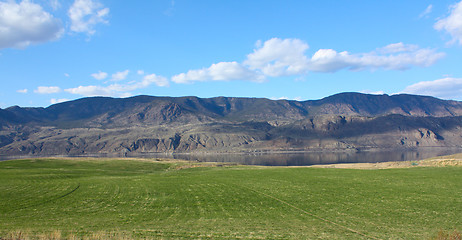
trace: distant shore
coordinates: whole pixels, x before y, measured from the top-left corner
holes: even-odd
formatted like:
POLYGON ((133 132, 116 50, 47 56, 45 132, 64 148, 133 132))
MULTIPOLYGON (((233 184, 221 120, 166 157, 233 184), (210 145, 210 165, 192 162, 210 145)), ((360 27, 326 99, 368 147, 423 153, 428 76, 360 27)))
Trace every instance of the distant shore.
POLYGON ((367 163, 340 163, 336 164, 316 165, 312 165, 307 167, 322 168, 327 168, 350 169, 385 169, 398 168, 423 167, 433 167, 456 166, 462 166, 462 153, 450 155, 437 157, 422 160, 408 161, 393 161, 389 162, 367 163))
MULTIPOLYGON (((325 164, 321 164, 302 166, 263 166, 253 165, 264 168, 266 167, 311 168, 325 168, 348 169, 387 169, 400 168, 423 167, 434 167, 457 166, 462 166, 462 153, 447 155, 420 160, 400 161, 394 161, 370 163, 345 163, 325 164)), ((51 157, 31 157, 28 159, 34 159, 32 158, 41 159, 46 158, 51 159, 82 160, 88 161, 89 160, 97 160, 101 161, 108 160, 127 160, 142 161, 165 162, 190 163, 179 168, 199 167, 230 166, 242 165, 234 162, 204 162, 192 161, 184 159, 164 158, 147 158, 125 157, 113 157, 115 158, 107 157, 102 158, 96 157, 78 157, 55 156, 51 157)), ((12 161, 16 159, 8 159, 12 161)))

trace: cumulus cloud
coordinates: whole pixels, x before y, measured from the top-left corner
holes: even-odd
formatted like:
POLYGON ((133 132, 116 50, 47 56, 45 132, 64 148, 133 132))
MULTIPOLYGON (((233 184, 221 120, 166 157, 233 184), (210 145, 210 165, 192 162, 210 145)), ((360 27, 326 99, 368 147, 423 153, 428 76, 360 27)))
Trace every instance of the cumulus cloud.
POLYGON ((0 48, 25 48, 30 45, 55 40, 61 37, 64 31, 61 21, 42 9, 40 5, 31 2, 27 0, 23 0, 19 4, 14 1, 0 2, 0 48))
POLYGON ((139 88, 143 88, 148 86, 153 83, 160 87, 164 87, 169 86, 169 82, 167 78, 153 74, 149 74, 151 75, 145 75, 143 79, 138 85, 139 88))
POLYGON ((85 96, 119 96, 117 91, 113 90, 111 86, 107 87, 90 85, 91 86, 81 86, 74 88, 65 89, 66 92, 73 94, 85 96))
POLYGON ((98 71, 98 73, 95 73, 91 74, 92 77, 98 80, 102 80, 104 79, 109 75, 106 72, 98 71))
POLYGON ((126 71, 117 72, 113 74, 112 73, 112 77, 111 80, 114 81, 118 81, 125 80, 127 77, 129 73, 129 70, 124 70, 126 71))
POLYGON ((356 71, 384 69, 387 70, 405 70, 414 66, 425 67, 431 66, 437 61, 445 56, 445 54, 432 49, 422 49, 415 45, 405 45, 401 43, 396 44, 392 44, 372 52, 366 53, 352 54, 346 51, 340 52, 330 49, 319 49, 311 58, 308 65, 308 70, 316 72, 334 72, 344 69, 356 71))
POLYGON ((446 53, 438 52, 434 49, 422 48, 414 44, 394 43, 367 53, 350 53, 346 51, 338 52, 332 49, 318 49, 310 58, 305 53, 309 48, 308 44, 299 39, 285 39, 273 38, 262 43, 260 40, 256 42, 254 51, 247 55, 246 59, 243 63, 233 62, 220 62, 212 65, 208 68, 193 70, 173 76, 172 81, 178 83, 189 83, 199 81, 217 81, 240 80, 248 80, 260 82, 264 81, 268 77, 273 77, 303 75, 309 72, 335 72, 345 69, 353 71, 374 70, 380 69, 389 70, 405 70, 415 66, 422 67, 426 67, 430 66, 440 59, 444 57, 446 53))
POLYGON ((264 76, 243 66, 243 65, 236 62, 219 62, 221 63, 212 64, 209 68, 205 68, 197 70, 191 70, 186 73, 179 74, 172 77, 172 81, 176 83, 189 83, 197 81, 219 81, 242 80, 246 80, 255 81, 259 82, 264 81, 264 76))
POLYGON ((448 33, 452 36, 452 41, 451 39, 450 43, 455 43, 457 42, 462 45, 462 1, 460 2, 455 4, 451 6, 449 15, 445 18, 438 20, 434 25, 435 30, 444 31, 448 33))
POLYGON ((75 1, 68 11, 68 15, 71 21, 70 30, 74 32, 85 33, 92 35, 95 33, 94 26, 100 23, 108 23, 107 17, 109 13, 109 8, 104 8, 104 6, 98 2, 91 0, 75 0, 75 1))
POLYGON ((123 97, 128 97, 134 95, 130 92, 140 89, 146 88, 154 84, 161 87, 164 87, 169 85, 168 79, 164 77, 152 74, 142 77, 144 78, 140 81, 134 81, 127 84, 113 84, 106 86, 91 85, 87 86, 81 86, 74 88, 70 88, 63 90, 69 93, 74 94, 85 96, 100 96, 123 97))
POLYGON ((348 63, 348 59, 350 58, 349 53, 345 51, 339 53, 332 49, 320 49, 312 56, 308 65, 307 64, 307 69, 314 72, 334 72, 351 66, 351 63, 348 63))
POLYGON ((61 88, 56 86, 39 86, 38 88, 34 90, 35 93, 44 94, 48 94, 57 93, 61 92, 61 88))
POLYGON ((94 85, 86 86, 81 86, 74 88, 65 89, 64 92, 65 91, 72 94, 80 95, 88 97, 93 96, 98 96, 119 97, 128 97, 133 95, 128 91, 135 90, 132 88, 128 89, 126 88, 122 85, 116 84, 112 84, 114 85, 104 86, 98 86, 94 85))
POLYGON ((247 55, 247 59, 243 63, 253 70, 259 70, 265 75, 274 77, 279 76, 306 74, 308 64, 308 60, 304 52, 309 48, 308 44, 298 39, 285 39, 273 38, 266 41, 262 44, 260 40, 256 42, 257 49, 252 53, 247 55))
POLYGON ((424 81, 408 86, 401 92, 404 93, 433 96, 440 98, 447 99, 462 99, 462 78, 455 78, 450 77, 431 81, 424 81))
POLYGON ((19 93, 23 93, 24 94, 28 93, 28 89, 20 89, 16 91, 19 93))
POLYGON ((309 59, 304 52, 308 49, 309 45, 298 39, 283 39, 274 38, 267 41, 259 48, 247 56, 247 60, 243 63, 248 65, 250 69, 262 71, 266 75, 275 77, 279 76, 294 75, 299 75, 310 71, 315 72, 335 72, 343 69, 347 69, 355 71, 366 70, 374 70, 382 68, 388 70, 403 70, 411 68, 412 66, 427 67, 433 64, 438 60, 445 56, 445 54, 431 49, 422 49, 415 45, 400 43, 391 44, 372 52, 352 54, 346 51, 338 52, 332 49, 318 49, 309 59))

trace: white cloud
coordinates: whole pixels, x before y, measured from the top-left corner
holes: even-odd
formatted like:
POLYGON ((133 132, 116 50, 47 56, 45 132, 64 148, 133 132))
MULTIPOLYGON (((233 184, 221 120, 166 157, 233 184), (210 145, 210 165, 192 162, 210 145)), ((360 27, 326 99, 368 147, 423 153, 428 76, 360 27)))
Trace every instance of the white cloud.
POLYGON ((49 13, 43 10, 41 6, 27 0, 23 0, 19 4, 14 1, 0 2, 0 48, 25 48, 31 44, 40 43, 59 39, 64 31, 60 20, 55 18, 49 13))
POLYGON ((92 77, 98 80, 102 80, 104 79, 109 75, 106 72, 98 71, 98 73, 95 73, 91 74, 92 77))
POLYGON ((64 76, 68 78, 69 77, 71 76, 67 73, 64 73, 64 76))
POLYGON ((411 44, 405 44, 401 42, 388 45, 371 52, 353 54, 346 51, 338 52, 332 49, 319 49, 309 58, 305 53, 309 47, 308 44, 299 39, 285 39, 273 38, 262 43, 260 40, 255 43, 256 48, 253 52, 247 55, 247 59, 242 63, 234 62, 220 62, 212 65, 208 68, 193 70, 173 76, 172 81, 178 83, 189 83, 197 81, 214 81, 247 80, 262 82, 268 77, 275 77, 297 75, 304 75, 310 72, 335 72, 345 69, 353 71, 375 70, 379 69, 390 70, 405 70, 415 66, 426 67, 433 65, 437 61, 445 56, 445 53, 439 52, 433 49, 424 48, 411 44))
POLYGON ((462 78, 453 78, 447 77, 449 78, 445 78, 432 81, 424 81, 408 86, 401 92, 404 93, 433 96, 440 98, 447 99, 462 99, 462 78))
POLYGON ((410 44, 405 44, 401 42, 398 43, 390 44, 384 47, 378 49, 379 52, 383 54, 397 53, 402 52, 411 52, 415 51, 419 49, 418 45, 410 44))
POLYGON ((444 30, 452 36, 452 41, 451 39, 450 43, 455 43, 457 42, 462 45, 462 1, 460 2, 455 4, 451 6, 450 15, 445 18, 441 19, 434 24, 435 29, 440 31, 444 30))
POLYGON ((251 70, 259 70, 266 75, 274 77, 292 75, 298 75, 306 73, 307 71, 308 60, 304 53, 310 47, 306 43, 298 39, 285 39, 273 38, 266 41, 262 44, 261 41, 257 41, 256 45, 257 49, 254 49, 253 53, 247 55, 247 59, 244 61, 244 65, 248 65, 251 70))
POLYGON ((382 68, 388 70, 403 70, 411 68, 412 66, 427 67, 433 64, 446 54, 430 49, 421 49, 416 45, 400 43, 391 44, 371 52, 365 53, 352 54, 346 51, 338 52, 332 49, 319 49, 309 58, 305 55, 305 51, 309 48, 309 45, 298 39, 284 39, 274 38, 267 41, 262 44, 257 42, 261 47, 254 50, 254 52, 248 55, 244 62, 251 70, 260 71, 265 75, 274 77, 292 75, 302 75, 310 71, 315 72, 335 72, 343 69, 347 69, 355 71, 368 70, 374 70, 382 68))
POLYGON ((152 74, 144 76, 143 81, 138 84, 140 89, 148 86, 152 83, 156 84, 157 86, 162 87, 169 86, 169 82, 167 78, 160 76, 158 76, 154 74, 152 74))
POLYGON ((191 70, 186 73, 179 74, 172 77, 172 81, 176 83, 189 83, 197 81, 219 81, 242 80, 246 80, 255 81, 259 82, 264 81, 264 76, 256 72, 251 70, 236 62, 219 62, 221 63, 212 64, 209 68, 205 68, 197 70, 191 70))
POLYGON ((74 88, 65 89, 64 91, 74 94, 86 96, 117 96, 117 92, 112 90, 110 87, 96 86, 90 85, 92 86, 81 86, 74 88))
POLYGON ((138 70, 137 73, 139 75, 144 75, 145 72, 142 70, 138 70))
POLYGON ((106 19, 109 13, 109 8, 104 8, 103 5, 98 2, 91 0, 75 0, 75 1, 68 11, 68 15, 71 20, 71 31, 85 33, 91 35, 95 33, 94 26, 100 23, 109 23, 106 19))
POLYGON ((114 81, 120 81, 126 79, 127 75, 128 77, 129 71, 130 70, 124 70, 126 71, 117 72, 113 74, 112 75, 112 76, 111 80, 114 81))
POLYGON ((349 53, 345 51, 338 53, 334 50, 330 49, 320 49, 311 57, 310 62, 307 66, 308 69, 315 72, 334 72, 350 66, 350 64, 346 60, 348 57, 349 53))
POLYGON ((419 18, 429 17, 427 16, 432 12, 433 8, 433 5, 431 4, 419 15, 419 18))
POLYGON ((313 55, 308 66, 308 70, 316 72, 335 72, 344 69, 356 71, 384 69, 387 70, 405 70, 414 66, 425 67, 431 66, 437 61, 445 56, 445 54, 431 49, 421 49, 414 45, 405 45, 401 43, 389 45, 383 48, 378 49, 378 52, 372 51, 374 52, 355 54, 351 54, 345 51, 339 53, 331 49, 320 49, 313 55), (388 54, 380 54, 385 52, 388 54))
POLYGON ((35 90, 34 91, 35 93, 44 94, 48 94, 57 93, 61 92, 61 88, 56 86, 40 86, 35 90))
POLYGON ((20 89, 16 91, 19 93, 25 93, 23 94, 28 93, 28 89, 20 89))
POLYGON ((61 103, 63 102, 70 101, 70 99, 64 99, 66 98, 58 99, 52 98, 51 100, 50 98, 50 103, 53 104, 61 103))
POLYGON ((123 97, 128 97, 134 95, 130 92, 140 89, 146 88, 153 84, 163 87, 169 85, 167 78, 153 74, 151 74, 144 77, 143 80, 139 81, 132 82, 128 84, 113 84, 106 86, 97 86, 93 85, 87 86, 81 86, 73 88, 63 90, 69 93, 74 94, 85 96, 100 96, 123 97))

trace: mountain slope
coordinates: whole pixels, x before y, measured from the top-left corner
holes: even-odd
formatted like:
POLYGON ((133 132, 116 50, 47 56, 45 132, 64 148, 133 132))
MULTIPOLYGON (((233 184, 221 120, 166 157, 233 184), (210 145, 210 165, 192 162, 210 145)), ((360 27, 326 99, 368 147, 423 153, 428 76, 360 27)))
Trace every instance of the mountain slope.
POLYGON ((315 101, 307 101, 306 103, 312 110, 316 110, 315 114, 357 115, 362 116, 376 116, 392 114, 397 114, 409 116, 431 116, 435 117, 454 116, 458 116, 462 115, 462 102, 442 100, 433 97, 402 94, 389 96, 387 95, 374 95, 355 93, 341 93, 315 101))
POLYGON ((305 101, 273 100, 261 98, 248 98, 218 97, 214 98, 137 96, 129 98, 92 97, 52 105, 46 108, 30 108, 12 107, 0 110, 0 154, 15 155, 40 154, 76 154, 140 152, 178 152, 211 151, 227 152, 265 150, 306 150, 437 147, 441 146, 460 147, 462 142, 462 103, 415 95, 372 95, 356 93, 342 93, 318 100, 305 101))

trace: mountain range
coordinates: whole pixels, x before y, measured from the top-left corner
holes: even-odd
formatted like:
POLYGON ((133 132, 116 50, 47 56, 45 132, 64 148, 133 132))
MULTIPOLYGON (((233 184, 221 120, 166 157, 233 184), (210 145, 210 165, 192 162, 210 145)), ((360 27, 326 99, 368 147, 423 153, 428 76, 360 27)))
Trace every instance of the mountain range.
POLYGON ((375 95, 356 93, 341 93, 318 100, 302 101, 254 98, 218 97, 213 98, 136 96, 128 98, 91 97, 55 104, 45 108, 26 108, 15 106, 0 110, 0 155, 72 155, 106 153, 202 152, 304 151, 348 150, 438 147, 462 147, 462 102, 438 99, 432 97, 402 94, 398 95, 375 95))

